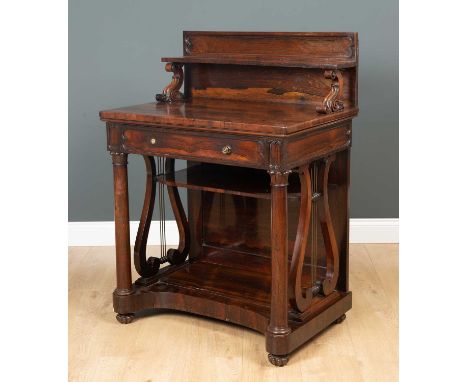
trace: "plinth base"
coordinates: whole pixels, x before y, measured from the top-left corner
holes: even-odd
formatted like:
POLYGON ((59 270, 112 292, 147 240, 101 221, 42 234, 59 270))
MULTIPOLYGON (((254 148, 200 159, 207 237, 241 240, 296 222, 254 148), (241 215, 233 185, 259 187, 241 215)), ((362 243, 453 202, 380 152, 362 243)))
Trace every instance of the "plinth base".
POLYGON ((317 296, 309 310, 299 315, 290 312, 289 325, 292 331, 288 335, 279 337, 268 334, 267 329, 270 316, 270 288, 269 259, 258 257, 254 262, 245 262, 242 254, 236 253, 229 256, 224 250, 222 256, 216 253, 172 268, 162 269, 160 276, 151 280, 138 280, 133 285, 133 293, 125 296, 114 294, 114 310, 118 313, 117 320, 122 323, 130 323, 133 319, 133 314, 146 309, 168 309, 187 312, 241 325, 256 330, 266 336, 266 348, 270 362, 277 366, 285 365, 291 352, 333 323, 339 323, 344 319, 344 315, 352 306, 351 292, 342 292, 336 291, 326 297, 317 296))

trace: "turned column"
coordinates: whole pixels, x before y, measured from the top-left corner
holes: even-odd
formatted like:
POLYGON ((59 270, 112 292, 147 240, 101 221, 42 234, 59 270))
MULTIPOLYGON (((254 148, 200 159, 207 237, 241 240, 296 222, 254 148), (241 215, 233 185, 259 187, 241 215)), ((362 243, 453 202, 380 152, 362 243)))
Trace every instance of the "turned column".
POLYGON ((287 194, 288 178, 290 171, 282 172, 270 172, 271 182, 271 294, 271 304, 270 321, 267 330, 267 350, 270 352, 269 359, 273 364, 280 366, 284 365, 287 361, 287 354, 282 350, 285 338, 291 333, 291 329, 288 325, 288 227, 287 194))
POLYGON ((132 293, 131 262, 130 237, 129 216, 128 188, 127 167, 127 154, 121 153, 111 152, 113 166, 114 182, 114 206, 115 228, 116 261, 117 281, 117 286, 114 293, 117 295, 127 295, 132 293))

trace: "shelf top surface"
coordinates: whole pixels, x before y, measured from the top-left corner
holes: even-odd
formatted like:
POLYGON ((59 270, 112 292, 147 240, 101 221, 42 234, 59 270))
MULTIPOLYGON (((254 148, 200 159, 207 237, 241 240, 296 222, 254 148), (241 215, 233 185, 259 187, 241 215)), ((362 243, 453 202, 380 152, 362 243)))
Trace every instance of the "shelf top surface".
POLYGON ((355 67, 357 61, 353 58, 338 58, 316 57, 309 55, 271 55, 249 54, 198 54, 189 56, 175 57, 166 57, 160 58, 162 62, 186 63, 221 64, 244 65, 272 66, 289 67, 313 68, 326 69, 341 69, 355 67))
MULTIPOLYGON (((263 199, 271 199, 271 193, 270 178, 266 171, 262 170, 210 164, 197 165, 176 171, 177 172, 159 175, 157 180, 163 183, 179 187, 237 195, 263 199)), ((294 173, 289 176, 288 194, 288 198, 300 198, 300 183, 298 173, 294 173)))
POLYGON ((203 129, 214 131, 219 130, 229 132, 251 134, 284 135, 290 134, 336 121, 351 118, 357 115, 358 109, 353 107, 329 114, 320 114, 316 112, 314 104, 303 104, 268 102, 256 102, 202 98, 195 98, 190 100, 171 103, 159 103, 155 102, 101 111, 100 116, 102 120, 120 122, 153 124, 158 126, 203 129))

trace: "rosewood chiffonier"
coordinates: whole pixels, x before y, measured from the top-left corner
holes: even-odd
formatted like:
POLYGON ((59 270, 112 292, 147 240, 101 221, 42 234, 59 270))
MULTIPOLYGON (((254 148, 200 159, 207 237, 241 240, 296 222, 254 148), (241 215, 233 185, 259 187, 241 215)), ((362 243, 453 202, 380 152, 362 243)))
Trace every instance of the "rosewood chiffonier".
POLYGON ((172 73, 172 80, 151 103, 103 111, 99 114, 107 128, 107 148, 111 152, 114 175, 117 286, 112 296, 119 323, 130 323, 137 312, 147 309, 170 309, 193 313, 249 327, 264 334, 269 361, 278 367, 287 364, 290 353, 331 324, 342 322, 352 303, 348 282, 349 192, 352 119, 358 114, 357 83, 358 59, 357 33, 183 32, 183 56, 162 58, 166 71, 172 73), (142 155, 146 166, 146 191, 133 253, 133 264, 140 277, 132 282, 132 261, 129 225, 127 155, 142 155), (178 228, 179 240, 177 248, 169 248, 165 239, 166 197, 170 203, 178 228), (152 217, 160 221, 161 256, 147 257, 146 246, 152 217), (187 167, 175 172, 174 159, 187 160, 187 167), (187 206, 186 211, 179 195, 179 188, 187 188, 187 206))

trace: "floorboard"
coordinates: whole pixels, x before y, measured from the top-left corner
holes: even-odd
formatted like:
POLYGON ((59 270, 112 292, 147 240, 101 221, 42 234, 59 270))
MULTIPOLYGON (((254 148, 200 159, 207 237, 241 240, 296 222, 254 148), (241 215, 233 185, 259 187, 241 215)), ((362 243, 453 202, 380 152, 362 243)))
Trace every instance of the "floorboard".
MULTIPOLYGON (((138 381, 154 382, 175 381, 324 381, 398 381, 398 244, 355 244, 350 246, 350 288, 353 293, 353 307, 344 322, 325 331, 293 353, 287 366, 275 369, 267 360, 264 337, 252 330, 206 318, 180 313, 147 314, 129 325, 121 325, 115 320, 111 295, 115 281, 113 247, 69 247, 69 381, 125 382, 138 381)), ((158 252, 157 247, 149 247, 150 256, 158 252)))

